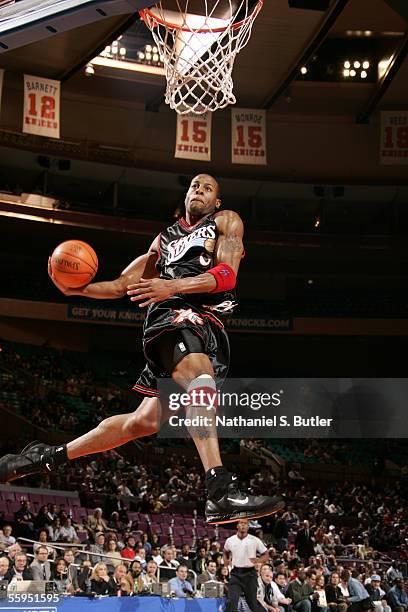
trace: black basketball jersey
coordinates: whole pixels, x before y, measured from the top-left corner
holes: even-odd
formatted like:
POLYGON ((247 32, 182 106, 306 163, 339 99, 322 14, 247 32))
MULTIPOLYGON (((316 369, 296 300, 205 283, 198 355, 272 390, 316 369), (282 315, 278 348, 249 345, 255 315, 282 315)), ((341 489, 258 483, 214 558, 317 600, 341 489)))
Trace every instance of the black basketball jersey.
MULTIPOLYGON (((215 247, 218 237, 218 230, 213 215, 209 215, 206 219, 193 226, 188 225, 184 218, 180 219, 160 234, 160 249, 159 256, 156 266, 161 278, 172 279, 200 275, 215 266, 215 247)), ((209 307, 220 314, 232 312, 237 305, 235 291, 214 293, 199 293, 186 294, 186 298, 190 303, 209 307)))

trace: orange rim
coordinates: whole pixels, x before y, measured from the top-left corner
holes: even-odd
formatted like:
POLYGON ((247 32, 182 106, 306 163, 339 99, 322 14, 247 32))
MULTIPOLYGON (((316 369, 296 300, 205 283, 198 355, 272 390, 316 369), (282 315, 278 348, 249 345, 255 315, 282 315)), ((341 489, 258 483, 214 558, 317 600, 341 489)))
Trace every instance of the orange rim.
MULTIPOLYGON (((160 17, 156 16, 149 7, 138 11, 141 18, 150 29, 152 29, 161 25, 169 29, 187 32, 204 33, 221 33, 227 30, 229 25, 217 28, 191 28, 168 22, 160 17)), ((263 4, 263 0, 258 0, 258 1, 251 14, 244 19, 232 25, 230 29, 235 30, 239 29, 245 24, 255 19, 262 8, 263 4)))

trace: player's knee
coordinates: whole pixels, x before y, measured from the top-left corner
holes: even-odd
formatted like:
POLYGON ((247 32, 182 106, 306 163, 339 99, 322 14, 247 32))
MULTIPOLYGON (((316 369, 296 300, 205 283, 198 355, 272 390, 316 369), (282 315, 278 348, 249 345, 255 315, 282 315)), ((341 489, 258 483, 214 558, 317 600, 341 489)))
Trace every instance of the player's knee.
POLYGON ((213 376, 213 370, 210 362, 207 356, 201 354, 193 353, 188 355, 177 364, 172 373, 172 378, 176 383, 184 388, 188 387, 190 383, 200 376, 206 375, 212 378, 213 376))

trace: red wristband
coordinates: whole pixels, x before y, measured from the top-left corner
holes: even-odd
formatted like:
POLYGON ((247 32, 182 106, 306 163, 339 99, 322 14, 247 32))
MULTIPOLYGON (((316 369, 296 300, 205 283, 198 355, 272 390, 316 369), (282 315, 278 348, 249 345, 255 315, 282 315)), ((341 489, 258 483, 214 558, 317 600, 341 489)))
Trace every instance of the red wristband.
POLYGON ((211 293, 222 292, 234 289, 236 282, 236 276, 235 272, 229 265, 224 263, 221 263, 213 268, 208 270, 209 273, 213 275, 217 283, 216 288, 211 291, 211 293))

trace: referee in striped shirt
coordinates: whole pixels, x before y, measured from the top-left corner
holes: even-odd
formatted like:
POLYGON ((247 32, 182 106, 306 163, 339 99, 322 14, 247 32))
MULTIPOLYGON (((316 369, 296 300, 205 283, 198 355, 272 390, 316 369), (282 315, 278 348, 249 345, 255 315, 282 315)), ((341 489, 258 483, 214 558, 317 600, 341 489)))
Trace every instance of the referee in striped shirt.
POLYGON ((247 603, 252 612, 256 612, 262 609, 257 599, 258 575, 253 564, 257 562, 266 563, 269 559, 269 551, 260 539, 252 535, 248 534, 249 528, 249 523, 247 519, 240 519, 237 524, 237 534, 228 538, 225 542, 223 554, 225 566, 233 566, 230 576, 228 588, 228 612, 238 612, 239 598, 244 595, 247 603))

